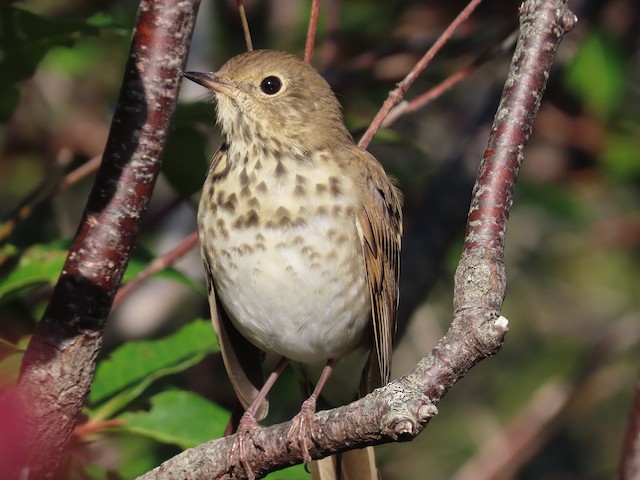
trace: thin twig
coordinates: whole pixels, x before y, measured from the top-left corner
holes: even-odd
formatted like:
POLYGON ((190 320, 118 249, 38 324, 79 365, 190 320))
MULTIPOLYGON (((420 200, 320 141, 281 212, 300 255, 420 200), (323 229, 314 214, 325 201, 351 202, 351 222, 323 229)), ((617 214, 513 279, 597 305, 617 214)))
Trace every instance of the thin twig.
POLYGON ((56 187, 59 186, 61 173, 71 162, 73 158, 73 153, 67 148, 62 148, 56 156, 52 170, 48 174, 20 203, 1 220, 0 229, 0 243, 5 241, 8 236, 12 233, 17 224, 29 217, 37 205, 52 197, 56 187))
POLYGON ((149 263, 146 268, 130 281, 121 287, 115 297, 112 308, 116 309, 126 297, 146 280, 156 273, 161 271, 171 266, 198 245, 198 234, 194 231, 175 247, 164 254, 159 256, 149 263))
POLYGON ((358 143, 361 148, 366 148, 375 134, 379 129, 383 121, 393 107, 397 105, 403 98, 408 89, 440 50, 452 36, 456 29, 469 18, 472 13, 482 0, 471 0, 469 3, 451 23, 440 36, 432 46, 418 62, 402 81, 398 83, 396 88, 390 92, 388 97, 372 121, 370 125, 358 143))
POLYGON ((306 40, 304 58, 304 62, 310 63, 312 58, 319 14, 321 0, 312 0, 312 4, 306 40))
POLYGON ((481 55, 468 66, 448 77, 437 85, 410 101, 402 101, 392 109, 382 123, 381 127, 387 127, 394 123, 397 119, 404 115, 422 108, 461 81, 468 77, 488 61, 500 54, 511 48, 517 38, 517 32, 515 32, 504 41, 500 43, 498 48, 493 48, 488 52, 481 55))
POLYGON ((243 0, 236 0, 241 20, 247 51, 253 51, 253 46, 249 27, 243 0))

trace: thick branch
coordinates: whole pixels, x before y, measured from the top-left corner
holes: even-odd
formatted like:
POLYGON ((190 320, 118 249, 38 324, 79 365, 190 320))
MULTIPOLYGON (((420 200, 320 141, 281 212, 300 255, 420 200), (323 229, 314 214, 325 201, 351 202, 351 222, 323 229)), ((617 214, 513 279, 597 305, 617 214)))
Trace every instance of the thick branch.
MULTIPOLYGON (((501 346, 508 322, 500 314, 506 283, 503 258, 505 234, 514 185, 523 154, 546 83, 555 51, 564 33, 574 25, 575 17, 567 8, 566 1, 536 0, 525 2, 520 14, 521 26, 520 35, 503 95, 480 170, 469 215, 467 235, 455 281, 455 317, 449 330, 434 349, 410 374, 349 405, 317 414, 318 428, 313 431, 312 458, 324 457, 346 449, 414 438, 437 411, 434 405, 479 361, 497 352, 501 346)), ((225 477, 233 437, 225 437, 184 452, 140 478, 147 480, 177 478, 193 479, 225 477)), ((283 440, 290 428, 290 422, 258 430, 257 438, 261 451, 249 443, 247 458, 257 476, 302 461, 300 451, 291 451, 283 440)), ((237 478, 243 478, 243 471, 233 471, 237 478)))
POLYGON ((621 460, 617 478, 620 480, 634 479, 640 477, 640 383, 636 389, 635 397, 633 402, 623 446, 621 460))
POLYGON ((171 116, 174 111, 182 72, 185 63, 199 1, 141 0, 129 57, 103 160, 85 210, 84 215, 51 300, 26 352, 17 391, 17 397, 25 415, 26 466, 13 464, 11 474, 21 478, 52 478, 64 460, 70 437, 90 387, 105 322, 137 235, 140 220, 146 210, 160 166, 160 160, 171 116))

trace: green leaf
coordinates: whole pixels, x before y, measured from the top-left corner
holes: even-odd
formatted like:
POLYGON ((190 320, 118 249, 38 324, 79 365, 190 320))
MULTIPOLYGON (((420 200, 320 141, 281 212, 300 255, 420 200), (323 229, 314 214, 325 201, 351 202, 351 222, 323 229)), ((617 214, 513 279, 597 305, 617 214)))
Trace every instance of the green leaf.
POLYGON ((564 80, 569 89, 578 94, 590 110, 603 117, 608 117, 614 112, 626 92, 628 62, 623 50, 623 46, 615 37, 604 30, 592 29, 587 33, 571 63, 567 67, 564 80))
MULTIPOLYGON (((55 19, 55 20, 40 16, 16 5, 2 4, 0 8, 0 72, 0 121, 8 119, 18 101, 19 95, 16 83, 26 79, 33 75, 40 61, 52 48, 62 46, 72 46, 78 39, 88 36, 97 36, 101 29, 86 22, 55 19)), ((100 23, 99 19, 95 21, 100 23)))
POLYGON ((584 204, 576 194, 563 187, 549 184, 527 181, 523 181, 519 183, 517 190, 518 201, 521 205, 526 204, 531 204, 543 211, 551 217, 556 218, 568 223, 578 226, 584 225, 588 218, 588 213, 585 209, 584 204))
POLYGON ((19 290, 47 283, 53 284, 59 276, 67 254, 67 243, 57 242, 47 245, 34 245, 21 252, 15 246, 7 245, 0 249, 0 286, 0 299, 19 290))
POLYGON ((17 382, 24 353, 20 352, 9 355, 0 360, 0 391, 4 390, 12 386, 17 382))
POLYGON ((267 480, 309 480, 310 474, 305 470, 304 465, 296 465, 291 467, 268 474, 265 478, 267 480))
POLYGON ((97 419, 107 419, 142 393, 151 383, 159 378, 182 371, 202 360, 207 354, 216 353, 219 349, 213 329, 209 321, 197 320, 183 327, 173 334, 158 340, 151 340, 128 343, 115 350, 109 358, 99 362, 89 399, 90 403, 95 405, 110 399, 107 403, 102 405, 92 418, 97 419))
MULTIPOLYGON (((213 439, 221 437, 229 419, 229 412, 215 404, 191 392, 185 391, 172 390, 155 395, 150 399, 151 407, 148 411, 130 412, 124 413, 117 418, 128 422, 121 429, 166 443, 178 445, 182 449, 191 448, 213 439)), ((269 480, 293 480, 308 479, 309 475, 302 464, 279 471, 274 472, 265 477, 269 480)))
POLYGON ((1 360, 11 355, 16 354, 20 354, 24 353, 25 349, 8 341, 4 339, 0 338, 0 360, 1 360))
POLYGON ((607 171, 617 179, 629 181, 640 177, 640 162, 638 162, 638 153, 640 150, 640 128, 637 127, 626 132, 620 132, 610 133, 606 148, 602 155, 602 158, 607 171))
MULTIPOLYGON (((57 241, 50 244, 38 244, 34 245, 20 252, 15 246, 9 245, 0 248, 0 299, 8 295, 27 288, 32 288, 47 283, 53 285, 57 281, 67 256, 69 241, 57 241)), ((141 272, 153 258, 152 254, 138 246, 130 261, 122 281, 129 281, 141 272)), ((155 274, 156 276, 181 283, 195 291, 204 292, 204 286, 195 282, 179 271, 173 268, 169 268, 155 274)))
POLYGON ((125 412, 117 418, 124 420, 128 423, 122 428, 157 440, 164 443, 176 444, 184 449, 194 447, 209 440, 221 437, 229 418, 229 412, 213 403, 191 392, 185 391, 171 390, 151 397, 151 407, 149 411, 131 412, 125 412))

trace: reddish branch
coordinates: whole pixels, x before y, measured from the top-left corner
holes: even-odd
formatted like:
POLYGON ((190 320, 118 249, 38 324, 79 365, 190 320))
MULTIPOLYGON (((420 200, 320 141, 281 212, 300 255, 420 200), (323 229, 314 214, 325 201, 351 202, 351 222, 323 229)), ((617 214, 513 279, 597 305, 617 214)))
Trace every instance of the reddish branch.
POLYGON ((243 0, 236 0, 236 4, 237 4, 241 20, 247 51, 253 51, 253 46, 249 27, 243 0))
POLYGON ((3 470, 3 478, 52 478, 64 461, 70 438, 90 387, 106 319, 135 241, 141 219, 147 208, 160 165, 160 160, 171 116, 175 108, 181 76, 186 59, 199 1, 184 2, 141 0, 129 57, 103 160, 85 210, 84 215, 51 300, 26 352, 16 393, 18 402, 25 413, 24 429, 27 460, 21 465, 13 464, 11 471, 3 470))
POLYGON ((310 18, 308 28, 305 46, 304 61, 310 63, 313 55, 313 51, 318 22, 320 5, 321 1, 319 0, 313 0, 312 3, 310 18))
POLYGON ((447 42, 460 25, 466 21, 482 0, 471 0, 469 3, 451 23, 431 47, 401 82, 397 84, 397 87, 389 93, 389 96, 372 121, 370 125, 358 143, 361 148, 366 148, 388 114, 403 98, 409 88, 421 73, 428 65, 438 52, 447 42))
POLYGON ((194 231, 179 244, 168 252, 156 258, 141 272, 134 278, 120 288, 113 302, 113 308, 115 308, 134 290, 150 277, 174 264, 194 248, 198 245, 198 234, 194 231))
MULTIPOLYGON (((520 35, 506 84, 477 180, 468 221, 467 234, 455 281, 455 315, 449 330, 430 354, 408 375, 352 404, 317 414, 317 428, 313 429, 310 453, 313 458, 323 457, 349 448, 413 439, 437 412, 435 405, 476 363, 496 353, 501 347, 507 323, 500 313, 506 285, 503 256, 506 229, 515 180, 547 80, 556 49, 564 34, 574 26, 575 18, 562 0, 529 0, 523 4, 520 15, 520 35)), ((206 443, 182 453, 142 477, 147 480, 181 478, 199 479, 220 478, 227 475, 228 456, 234 440, 233 436, 206 443)), ((288 422, 258 430, 257 439, 261 449, 248 445, 248 460, 257 476, 303 461, 301 452, 289 449, 283 440, 292 425, 288 422)), ((244 478, 242 471, 234 471, 238 478, 244 478)))
POLYGON ((514 44, 515 40, 515 35, 510 35, 505 41, 500 43, 497 48, 493 48, 488 52, 477 58, 473 63, 461 70, 453 74, 424 93, 415 98, 410 101, 402 101, 390 111, 383 121, 380 127, 387 127, 394 123, 397 119, 406 114, 425 107, 428 103, 437 98, 457 84, 468 77, 489 60, 494 58, 499 54, 504 52, 514 44))

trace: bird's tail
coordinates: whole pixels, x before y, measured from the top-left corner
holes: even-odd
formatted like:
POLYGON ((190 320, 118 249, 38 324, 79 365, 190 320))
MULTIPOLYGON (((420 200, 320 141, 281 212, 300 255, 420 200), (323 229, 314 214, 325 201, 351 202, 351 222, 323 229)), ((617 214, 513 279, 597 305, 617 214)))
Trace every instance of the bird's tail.
POLYGON ((378 480, 379 477, 375 462, 375 456, 373 447, 367 447, 363 449, 357 449, 348 451, 312 462, 310 466, 312 480, 378 480))

